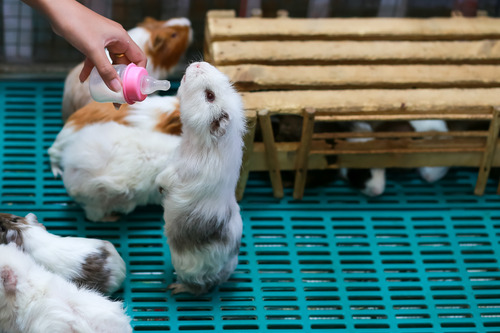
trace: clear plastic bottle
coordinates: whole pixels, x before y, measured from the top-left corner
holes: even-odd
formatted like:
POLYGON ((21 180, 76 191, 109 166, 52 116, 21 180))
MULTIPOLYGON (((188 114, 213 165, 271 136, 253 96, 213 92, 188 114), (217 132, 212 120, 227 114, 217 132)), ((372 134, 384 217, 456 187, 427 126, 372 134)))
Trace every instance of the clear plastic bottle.
POLYGON ((125 103, 132 104, 137 101, 142 101, 150 94, 159 90, 168 90, 170 87, 170 82, 167 80, 158 80, 148 75, 147 70, 132 63, 128 65, 115 65, 113 66, 117 72, 122 84, 122 91, 116 92, 113 91, 108 88, 98 73, 96 68, 93 69, 90 75, 89 84, 90 93, 93 99, 98 102, 102 102, 125 103))

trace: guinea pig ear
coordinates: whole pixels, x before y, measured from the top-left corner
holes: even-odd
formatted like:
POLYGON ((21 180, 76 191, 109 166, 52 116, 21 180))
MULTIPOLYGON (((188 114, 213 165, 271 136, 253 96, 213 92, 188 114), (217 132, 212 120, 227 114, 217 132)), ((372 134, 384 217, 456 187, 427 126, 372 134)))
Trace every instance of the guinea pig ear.
POLYGON ((155 36, 153 37, 150 45, 150 49, 152 52, 156 52, 164 47, 165 44, 167 40, 167 37, 165 33, 159 33, 155 36))
POLYGON ((18 247, 22 247, 23 243, 23 240, 21 235, 20 232, 13 230, 8 230, 5 235, 5 239, 7 244, 12 243, 16 244, 18 247))
POLYGON ((43 224, 39 223, 37 217, 32 213, 28 213, 25 217, 26 221, 31 225, 35 225, 40 227, 46 230, 45 226, 43 224))
POLYGON ((216 137, 220 137, 224 135, 229 124, 229 115, 224 111, 222 111, 221 115, 217 118, 213 120, 210 127, 210 134, 216 137))
POLYGON ((16 292, 17 286, 17 277, 14 272, 10 267, 6 266, 4 267, 3 267, 0 273, 0 278, 5 291, 5 294, 9 296, 14 296, 16 292))

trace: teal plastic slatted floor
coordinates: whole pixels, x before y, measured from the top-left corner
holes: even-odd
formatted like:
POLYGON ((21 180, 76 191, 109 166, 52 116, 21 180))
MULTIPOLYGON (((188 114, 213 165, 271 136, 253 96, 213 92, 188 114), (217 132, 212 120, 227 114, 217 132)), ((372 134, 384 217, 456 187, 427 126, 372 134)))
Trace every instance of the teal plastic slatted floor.
POLYGON ((386 195, 370 200, 336 180, 322 188, 308 189, 303 201, 293 201, 290 189, 282 201, 274 199, 267 178, 253 175, 241 205, 244 224, 244 234, 239 265, 231 279, 211 293, 200 297, 183 295, 171 296, 165 287, 175 279, 168 248, 162 232, 161 207, 143 207, 118 223, 98 224, 85 221, 82 212, 67 195, 61 181, 52 177, 46 152, 60 129, 61 82, 0 82, 0 211, 22 215, 33 211, 50 231, 60 235, 94 237, 112 240, 128 264, 128 276, 123 289, 114 296, 124 301, 136 332, 188 331, 197 332, 400 332, 404 333, 447 332, 500 332, 500 196, 496 195, 496 184, 491 180, 483 197, 472 195, 476 175, 474 170, 455 170, 436 185, 425 184, 412 172, 389 174, 386 195))

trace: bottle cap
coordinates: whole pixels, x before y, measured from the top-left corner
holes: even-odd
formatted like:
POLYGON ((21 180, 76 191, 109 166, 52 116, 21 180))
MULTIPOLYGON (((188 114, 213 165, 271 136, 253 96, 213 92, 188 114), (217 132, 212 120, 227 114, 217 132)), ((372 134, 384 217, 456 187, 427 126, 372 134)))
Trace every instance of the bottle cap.
POLYGON ((140 82, 143 77, 148 75, 146 69, 141 67, 136 66, 134 63, 130 63, 125 70, 122 80, 124 100, 129 104, 132 104, 137 101, 142 101, 148 96, 141 92, 141 86, 140 82))

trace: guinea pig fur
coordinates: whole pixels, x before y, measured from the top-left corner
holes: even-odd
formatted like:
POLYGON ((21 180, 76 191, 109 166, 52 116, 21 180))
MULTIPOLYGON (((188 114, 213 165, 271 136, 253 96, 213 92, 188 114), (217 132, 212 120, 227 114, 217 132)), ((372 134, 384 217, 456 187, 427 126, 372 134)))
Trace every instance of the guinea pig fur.
POLYGON ((164 194, 163 204, 164 210, 165 230, 171 254, 172 262, 177 274, 177 282, 169 286, 173 293, 188 292, 194 294, 202 294, 228 279, 237 265, 242 232, 242 221, 239 208, 235 196, 235 189, 241 165, 243 141, 242 137, 245 131, 245 122, 241 98, 232 86, 227 77, 210 64, 203 62, 196 62, 188 67, 182 81, 178 92, 183 130, 180 144, 172 155, 168 165, 157 178, 156 182, 164 194))
MULTIPOLYGON (((340 168, 340 175, 353 187, 359 190, 364 194, 371 197, 380 196, 385 190, 386 180, 385 169, 381 168, 362 169, 354 168, 340 168)), ((356 132, 373 132, 372 126, 366 122, 354 122, 351 126, 351 131, 356 132)), ((373 138, 349 138, 348 141, 353 142, 365 142, 373 140, 373 138)))
POLYGON ((25 218, 9 214, 0 213, 0 244, 12 243, 29 255, 39 264, 48 270, 78 285, 104 293, 111 293, 119 289, 126 275, 126 267, 125 263, 111 243, 103 240, 71 237, 60 237, 47 232, 44 226, 38 222, 36 216, 30 212, 25 218))
POLYGON ((125 313, 121 302, 113 302, 94 291, 78 287, 72 283, 38 265, 28 254, 24 253, 13 244, 0 245, 0 333, 67 333, 71 332, 80 333, 125 333, 132 332, 129 318, 125 313))
POLYGON ((67 192, 85 211, 86 217, 92 221, 117 221, 121 214, 129 214, 137 205, 161 204, 161 196, 154 185, 155 178, 167 165, 168 156, 180 142, 181 125, 178 99, 174 97, 151 96, 143 102, 129 106, 123 105, 117 112, 110 103, 92 103, 79 110, 71 116, 48 151, 54 175, 61 175, 67 192))
MULTIPOLYGON (((131 38, 145 53, 148 60, 146 68, 149 75, 158 79, 165 79, 178 67, 181 60, 192 41, 193 35, 190 21, 186 18, 176 18, 165 21, 159 21, 149 17, 128 32, 131 38)), ((70 115, 79 109, 93 101, 90 95, 89 88, 89 79, 82 83, 78 78, 83 67, 83 61, 70 71, 66 78, 64 88, 62 106, 62 118, 66 122, 70 115)))

